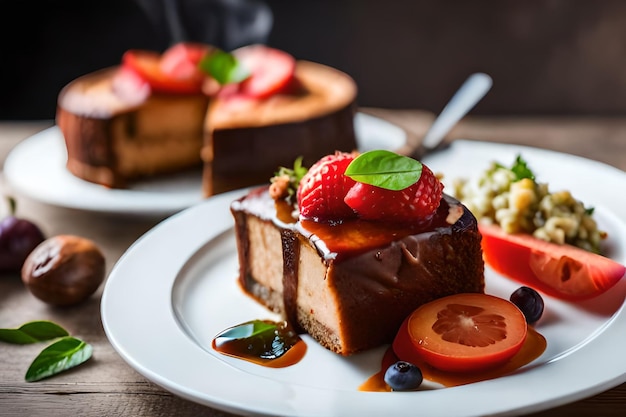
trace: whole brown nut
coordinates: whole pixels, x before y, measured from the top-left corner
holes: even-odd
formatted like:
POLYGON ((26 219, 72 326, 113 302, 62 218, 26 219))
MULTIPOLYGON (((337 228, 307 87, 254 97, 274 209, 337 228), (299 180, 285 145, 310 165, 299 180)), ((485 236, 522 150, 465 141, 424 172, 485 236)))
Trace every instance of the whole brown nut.
POLYGON ((95 292, 103 281, 105 274, 105 260, 103 254, 92 240, 72 235, 58 235, 47 239, 40 244, 29 254, 22 267, 21 276, 24 283, 31 293, 44 302, 58 306, 66 306, 73 305, 85 300, 95 292))

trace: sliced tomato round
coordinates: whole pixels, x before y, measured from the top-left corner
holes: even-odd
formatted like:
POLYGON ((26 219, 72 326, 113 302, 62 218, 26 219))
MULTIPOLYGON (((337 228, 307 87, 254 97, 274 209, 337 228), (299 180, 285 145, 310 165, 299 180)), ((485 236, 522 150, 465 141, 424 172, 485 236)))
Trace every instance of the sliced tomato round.
POLYGON ((295 58, 286 52, 259 44, 255 44, 239 48, 232 52, 239 62, 243 65, 250 71, 251 75, 239 85, 239 93, 250 97, 262 99, 283 91, 287 89, 293 80, 294 76, 296 63, 295 58))
POLYGON ((187 94, 197 93, 201 91, 202 84, 204 77, 200 70, 190 72, 188 66, 185 70, 185 64, 170 64, 165 66, 166 70, 164 72, 161 62, 161 54, 152 51, 140 50, 130 50, 125 52, 122 58, 122 68, 134 72, 148 83, 153 91, 166 93, 187 94))
POLYGON ((485 262, 498 273, 532 287, 554 297, 572 301, 588 299, 600 295, 615 285, 624 275, 626 267, 606 257, 569 245, 561 245, 544 241, 527 234, 507 234, 499 226, 480 224, 479 228, 482 235, 482 246, 485 262))
POLYGON ((395 354, 402 360, 418 364, 424 362, 437 369, 448 372, 473 372, 487 370, 506 363, 522 348, 527 335, 527 323, 521 311, 510 301, 490 295, 478 293, 467 293, 444 297, 423 305, 414 311, 403 323, 392 345, 395 354))

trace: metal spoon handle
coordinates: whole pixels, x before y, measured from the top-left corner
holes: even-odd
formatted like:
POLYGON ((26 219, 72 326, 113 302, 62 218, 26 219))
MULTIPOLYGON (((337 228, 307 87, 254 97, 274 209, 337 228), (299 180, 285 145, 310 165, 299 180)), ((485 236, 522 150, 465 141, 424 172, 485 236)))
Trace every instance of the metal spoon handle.
POLYGON ((475 73, 468 78, 447 104, 426 134, 421 145, 426 151, 431 150, 436 148, 450 130, 455 126, 457 122, 469 112, 484 96, 489 90, 493 83, 492 79, 489 75, 482 73, 475 73))

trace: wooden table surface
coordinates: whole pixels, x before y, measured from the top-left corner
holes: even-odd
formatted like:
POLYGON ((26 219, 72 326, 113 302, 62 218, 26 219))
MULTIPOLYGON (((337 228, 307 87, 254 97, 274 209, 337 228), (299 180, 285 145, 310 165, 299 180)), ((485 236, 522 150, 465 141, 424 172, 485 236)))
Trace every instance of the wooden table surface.
MULTIPOLYGON (((0 274, 0 327, 16 327, 27 321, 44 319, 58 322, 72 333, 93 345, 94 353, 91 360, 79 367, 43 381, 28 383, 24 381, 24 374, 29 364, 42 348, 39 344, 22 346, 0 343, 0 415, 33 416, 223 416, 231 415, 175 396, 149 381, 131 368, 116 352, 105 336, 100 315, 101 287, 91 299, 78 306, 62 309, 50 307, 36 299, 25 289, 18 274, 0 274)), ((530 118, 469 116, 450 133, 449 138, 463 138, 530 145, 588 157, 626 170, 626 118, 530 118)), ((17 194, 18 215, 36 221, 47 235, 74 234, 93 239, 105 253, 108 272, 130 244, 163 219, 96 214, 46 205, 17 194)), ((539 412, 533 416, 626 416, 626 382, 614 388, 579 401, 539 412)), ((0 123, 0 166, 14 145, 34 133, 52 125, 52 121, 0 123)), ((432 120, 432 114, 409 110, 362 109, 367 112, 387 119, 407 129, 415 139, 423 134, 432 120)), ((0 194, 10 193, 0 174, 0 194)), ((623 339, 615 342, 623 344, 626 352, 626 334, 623 339)))

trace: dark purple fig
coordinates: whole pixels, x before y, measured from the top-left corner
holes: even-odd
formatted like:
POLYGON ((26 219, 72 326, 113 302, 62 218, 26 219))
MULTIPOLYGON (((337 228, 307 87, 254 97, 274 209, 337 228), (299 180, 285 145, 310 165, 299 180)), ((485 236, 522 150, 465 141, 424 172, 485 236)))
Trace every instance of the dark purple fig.
POLYGON ((10 215, 0 220, 0 271, 20 271, 25 260, 32 250, 46 238, 38 226, 28 220, 10 215))

